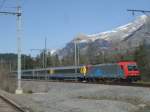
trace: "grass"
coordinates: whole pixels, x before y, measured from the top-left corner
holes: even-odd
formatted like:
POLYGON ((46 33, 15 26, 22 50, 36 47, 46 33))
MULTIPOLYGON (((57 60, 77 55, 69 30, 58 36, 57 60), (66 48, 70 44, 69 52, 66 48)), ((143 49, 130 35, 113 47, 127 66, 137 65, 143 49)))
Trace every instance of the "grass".
POLYGON ((10 78, 10 73, 9 75, 8 69, 1 66, 0 67, 0 88, 8 92, 14 93, 14 92, 16 88, 16 79, 14 79, 10 78))

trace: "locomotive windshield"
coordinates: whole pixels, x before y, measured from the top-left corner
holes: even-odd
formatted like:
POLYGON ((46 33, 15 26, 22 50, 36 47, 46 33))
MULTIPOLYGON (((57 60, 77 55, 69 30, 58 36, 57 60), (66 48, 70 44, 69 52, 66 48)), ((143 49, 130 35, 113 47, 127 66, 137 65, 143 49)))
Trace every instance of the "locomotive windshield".
POLYGON ((128 65, 128 70, 131 71, 137 71, 138 69, 137 65, 128 65))

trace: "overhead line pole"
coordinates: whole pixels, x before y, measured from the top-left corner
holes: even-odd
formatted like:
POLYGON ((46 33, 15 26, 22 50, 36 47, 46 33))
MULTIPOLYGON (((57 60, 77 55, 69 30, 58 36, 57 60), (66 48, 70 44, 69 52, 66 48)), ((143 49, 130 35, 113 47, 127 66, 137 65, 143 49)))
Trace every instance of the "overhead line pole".
POLYGON ((75 73, 77 73, 77 68, 76 70, 77 64, 77 44, 75 40, 74 43, 74 47, 75 49, 74 54, 75 52, 74 57, 74 61, 75 69, 75 73))
MULTIPOLYGON (((80 65, 80 52, 79 39, 75 40, 74 41, 74 66, 76 67, 80 65)), ((75 69, 75 73, 77 73, 77 69, 75 69)))
POLYGON ((77 64, 79 67, 80 63, 80 47, 78 42, 77 46, 78 56, 78 64, 77 64))
MULTIPOLYGON (((44 46, 45 44, 44 49, 31 49, 31 51, 36 50, 42 51, 42 52, 43 58, 42 56, 43 60, 42 58, 43 69, 46 69, 47 65, 47 49, 48 51, 47 46, 47 38, 45 38, 44 44, 44 46)), ((45 72, 45 80, 49 78, 46 76, 46 70, 45 72)))
POLYGON ((1 11, 0 13, 3 14, 10 15, 14 15, 18 18, 16 19, 17 23, 17 51, 18 57, 17 62, 18 64, 17 63, 18 67, 17 65, 18 76, 17 79, 18 83, 17 87, 18 86, 16 90, 16 94, 22 94, 23 90, 22 92, 21 83, 21 13, 22 15, 21 11, 21 7, 19 6, 17 6, 17 12, 9 12, 5 11, 7 12, 3 11, 4 12, 1 11))
POLYGON ((44 55, 45 59, 45 69, 47 66, 47 38, 45 38, 45 49, 44 54, 45 56, 44 55))
POLYGON ((44 48, 42 49, 31 49, 31 51, 33 51, 37 50, 42 52, 43 58, 42 56, 43 59, 42 60, 43 68, 46 68, 47 66, 47 49, 48 51, 47 46, 47 38, 45 38, 44 44, 44 48))
POLYGON ((20 93, 18 94, 22 93, 21 82, 21 17, 20 19, 21 15, 21 9, 18 5, 17 10, 18 14, 17 15, 17 41, 18 55, 18 87, 16 91, 17 94, 20 93))

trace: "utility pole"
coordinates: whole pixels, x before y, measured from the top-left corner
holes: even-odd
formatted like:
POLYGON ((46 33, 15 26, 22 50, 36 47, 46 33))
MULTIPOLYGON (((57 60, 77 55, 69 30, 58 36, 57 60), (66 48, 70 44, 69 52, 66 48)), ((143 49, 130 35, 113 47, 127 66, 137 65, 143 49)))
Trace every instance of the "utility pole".
MULTIPOLYGON (((44 48, 42 49, 31 49, 31 51, 33 51, 37 50, 42 52, 43 58, 42 56, 43 60, 42 58, 43 69, 47 67, 47 49, 48 51, 47 46, 47 38, 45 38, 44 44, 44 48)), ((47 72, 45 70, 45 80, 49 78, 46 76, 47 72)))
MULTIPOLYGON (((79 48, 80 50, 79 45, 79 39, 75 40, 74 41, 74 49, 75 47, 74 53, 75 51, 74 56, 74 64, 76 68, 79 64, 80 66, 80 52, 79 48)), ((75 69, 75 73, 77 73, 77 69, 75 69)))
POLYGON ((21 9, 21 8, 18 4, 17 9, 17 11, 15 12, 9 12, 5 11, 3 12, 1 11, 0 13, 3 14, 10 15, 14 15, 18 18, 16 19, 17 23, 17 49, 18 59, 17 63, 19 64, 17 64, 18 68, 17 66, 18 75, 18 79, 17 77, 18 83, 18 85, 16 86, 18 86, 16 90, 16 94, 22 94, 23 92, 23 91, 21 87, 21 14, 22 16, 21 9))
POLYGON ((43 56, 42 59, 43 57, 42 62, 43 68, 46 68, 47 66, 47 49, 48 51, 47 46, 47 38, 45 38, 44 45, 44 49, 31 49, 31 51, 41 51, 43 56))
POLYGON ((17 37, 18 35, 17 39, 18 51, 18 87, 16 91, 16 94, 22 94, 23 90, 22 92, 21 83, 21 18, 20 20, 21 14, 21 8, 19 5, 17 8, 18 15, 17 13, 17 37))
POLYGON ((44 53, 45 57, 44 55, 45 59, 44 58, 45 61, 45 65, 44 65, 46 69, 47 65, 47 38, 45 38, 45 48, 44 53))
POLYGON ((78 42, 77 46, 78 56, 78 62, 77 64, 79 67, 80 63, 80 47, 78 42))
POLYGON ((77 68, 76 70, 77 64, 77 44, 75 40, 74 42, 75 52, 74 57, 74 61, 75 69, 75 73, 77 73, 77 68))

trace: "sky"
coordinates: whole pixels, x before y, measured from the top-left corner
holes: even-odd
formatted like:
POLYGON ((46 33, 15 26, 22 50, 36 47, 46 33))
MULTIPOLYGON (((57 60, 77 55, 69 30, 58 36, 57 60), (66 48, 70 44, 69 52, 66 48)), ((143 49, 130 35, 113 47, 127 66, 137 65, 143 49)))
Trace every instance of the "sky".
MULTIPOLYGON (((133 9, 150 10, 150 0, 20 0, 22 11, 22 31, 21 35, 22 49, 22 53, 30 54, 39 53, 39 51, 31 51, 31 49, 44 49, 44 39, 47 38, 47 49, 59 49, 64 47, 65 45, 79 34, 81 33, 86 34, 92 34, 110 30, 117 27, 128 23, 133 21, 136 17, 142 15, 141 13, 137 13, 134 17, 130 12, 125 11, 128 9, 133 9)), ((6 15, 0 14, 0 53, 7 53, 11 52, 16 53, 16 16, 10 15, 6 15)), ((16 11, 15 7, 17 0, 0 0, 0 11, 16 11)))

